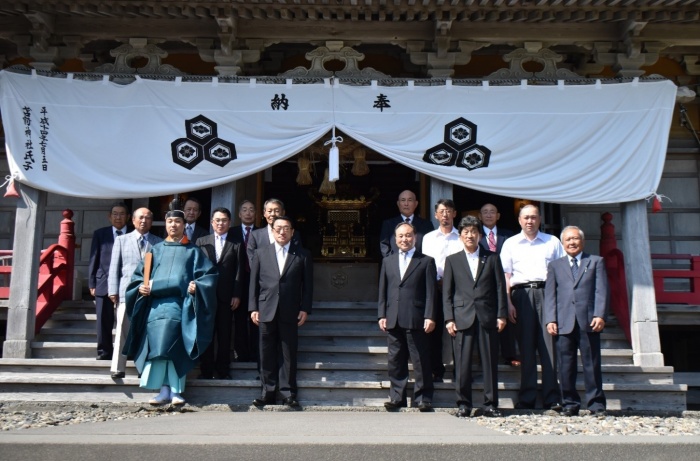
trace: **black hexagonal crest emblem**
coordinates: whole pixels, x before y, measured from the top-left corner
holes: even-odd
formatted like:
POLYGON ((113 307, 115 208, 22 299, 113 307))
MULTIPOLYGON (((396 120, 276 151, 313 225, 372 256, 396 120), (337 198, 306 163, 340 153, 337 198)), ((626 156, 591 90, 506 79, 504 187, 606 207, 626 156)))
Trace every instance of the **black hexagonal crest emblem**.
POLYGON ((423 158, 424 162, 445 166, 454 166, 457 160, 458 151, 443 142, 442 144, 438 145, 427 150, 423 158))
POLYGON ((473 145, 476 143, 477 133, 477 126, 473 123, 461 117, 460 118, 449 123, 445 127, 444 142, 458 150, 464 149, 473 145))
POLYGON ((203 147, 186 138, 179 138, 171 143, 171 150, 174 163, 190 170, 200 163, 204 158, 203 147))
POLYGON ((436 165, 449 167, 454 166, 471 170, 488 167, 491 154, 491 150, 484 146, 477 143, 477 125, 466 119, 461 117, 445 125, 444 131, 443 142, 435 146, 428 149, 423 157, 424 162, 436 165))
POLYGON ((460 153, 457 162, 459 165, 469 170, 473 170, 479 168, 487 167, 489 163, 491 152, 490 150, 480 145, 476 145, 460 153))
POLYGON ((208 142, 217 136, 217 124, 203 115, 198 115, 198 116, 185 121, 186 129, 186 136, 190 139, 202 145, 208 142))
POLYGON ((213 163, 222 167, 229 163, 231 161, 237 158, 236 152, 234 144, 216 137, 204 146, 204 158, 213 163))
POLYGON ((217 123, 201 114, 191 119, 185 120, 186 132, 186 138, 179 138, 171 143, 171 149, 173 161, 184 168, 191 169, 198 165, 202 160, 206 160, 219 166, 223 167, 237 158, 235 144, 225 140, 218 138, 217 123))

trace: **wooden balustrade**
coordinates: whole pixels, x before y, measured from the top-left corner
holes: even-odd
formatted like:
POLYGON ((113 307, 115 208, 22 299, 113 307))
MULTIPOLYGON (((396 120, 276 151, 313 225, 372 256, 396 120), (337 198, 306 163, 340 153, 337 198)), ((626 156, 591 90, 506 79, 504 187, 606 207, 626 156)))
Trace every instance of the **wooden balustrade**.
POLYGON ((652 254, 652 260, 671 260, 675 261, 682 260, 689 261, 689 268, 675 269, 657 269, 653 270, 654 285, 655 289, 657 303, 666 304, 677 304, 700 305, 700 256, 687 254, 652 254), (689 291, 667 290, 664 283, 666 279, 684 279, 689 281, 689 291))
MULTIPOLYGON (((74 223, 71 219, 73 215, 72 210, 63 210, 64 219, 61 221, 58 242, 42 252, 40 259, 35 328, 35 333, 39 332, 44 323, 49 319, 57 307, 65 300, 71 299, 73 289, 75 244, 74 223)), ((0 253, 0 280, 4 286, 0 286, 0 298, 8 299, 10 295, 9 288, 12 269, 12 251, 3 249, 0 253)))

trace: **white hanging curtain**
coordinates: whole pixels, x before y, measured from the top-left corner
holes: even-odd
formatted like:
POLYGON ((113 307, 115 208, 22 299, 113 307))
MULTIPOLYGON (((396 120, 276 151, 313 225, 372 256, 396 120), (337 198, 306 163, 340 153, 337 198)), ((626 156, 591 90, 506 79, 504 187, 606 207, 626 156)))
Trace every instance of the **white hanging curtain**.
POLYGON ((669 81, 582 85, 470 87, 449 85, 392 87, 315 84, 284 84, 157 81, 139 79, 128 85, 117 85, 106 80, 93 82, 4 72, 0 72, 0 104, 11 173, 22 183, 57 194, 99 198, 155 196, 171 194, 174 185, 179 190, 194 190, 220 185, 258 172, 290 157, 314 143, 335 126, 349 136, 393 160, 421 172, 458 185, 502 195, 561 203, 613 203, 642 199, 656 191, 662 173, 676 91, 675 85, 669 81))

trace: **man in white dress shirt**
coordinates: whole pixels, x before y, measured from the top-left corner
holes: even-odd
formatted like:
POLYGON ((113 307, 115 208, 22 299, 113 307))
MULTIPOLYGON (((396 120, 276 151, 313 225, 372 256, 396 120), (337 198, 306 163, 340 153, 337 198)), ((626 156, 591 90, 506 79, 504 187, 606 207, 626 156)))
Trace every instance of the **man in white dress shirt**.
POLYGON ((557 383, 553 339, 547 332, 544 322, 544 304, 545 282, 547 278, 547 267, 550 262, 566 255, 558 238, 539 231, 541 221, 538 207, 531 205, 526 205, 520 210, 519 221, 522 231, 505 241, 500 256, 507 283, 509 321, 516 324, 518 341, 521 351, 521 379, 517 409, 531 409, 535 407, 537 392, 537 354, 539 354, 542 371, 542 399, 545 409, 561 410, 559 387, 557 383))
POLYGON ((435 319, 437 327, 429 335, 431 354, 432 378, 434 382, 442 382, 445 370, 443 353, 444 345, 444 323, 442 303, 442 281, 446 257, 464 249, 457 230, 454 226, 454 220, 457 214, 454 202, 449 199, 439 199, 435 206, 435 218, 439 224, 439 228, 424 235, 422 245, 423 253, 431 257, 435 260, 437 272, 437 280, 435 300, 435 319))

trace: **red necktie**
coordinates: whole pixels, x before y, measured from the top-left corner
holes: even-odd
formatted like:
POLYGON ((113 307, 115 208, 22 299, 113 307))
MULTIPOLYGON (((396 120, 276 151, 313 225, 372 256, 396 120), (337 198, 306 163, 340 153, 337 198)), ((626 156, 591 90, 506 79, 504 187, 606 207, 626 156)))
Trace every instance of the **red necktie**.
POLYGON ((488 240, 489 250, 493 252, 496 252, 496 244, 494 232, 491 230, 488 236, 488 240))

